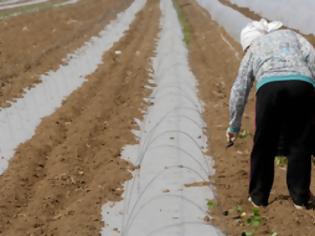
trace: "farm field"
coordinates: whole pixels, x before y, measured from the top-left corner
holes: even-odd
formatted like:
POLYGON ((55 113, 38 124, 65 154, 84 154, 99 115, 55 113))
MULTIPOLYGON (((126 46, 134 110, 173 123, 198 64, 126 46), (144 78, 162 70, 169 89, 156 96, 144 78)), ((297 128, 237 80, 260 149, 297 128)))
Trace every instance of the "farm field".
MULTIPOLYGON (((294 208, 286 187, 286 165, 277 160, 275 181, 268 208, 256 210, 248 201, 249 158, 254 130, 255 90, 251 92, 243 120, 241 136, 232 148, 226 149, 225 133, 228 123, 228 98, 243 54, 237 38, 241 26, 250 21, 269 16, 231 0, 124 0, 34 1, 2 0, 0 6, 0 236, 76 235, 135 236, 158 235, 162 236, 259 235, 279 236, 314 235, 315 215, 314 209, 298 211, 294 208)), ((315 46, 314 32, 289 22, 286 26, 302 33, 315 46)), ((315 192, 315 178, 313 174, 311 190, 315 192)))

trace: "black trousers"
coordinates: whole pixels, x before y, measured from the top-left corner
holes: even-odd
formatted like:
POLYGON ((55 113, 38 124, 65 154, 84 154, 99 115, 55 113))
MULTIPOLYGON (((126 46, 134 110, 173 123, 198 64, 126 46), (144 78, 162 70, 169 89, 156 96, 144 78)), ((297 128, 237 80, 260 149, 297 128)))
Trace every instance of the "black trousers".
POLYGON ((288 160, 287 179, 287 184, 292 200, 299 205, 304 204, 309 200, 311 172, 311 159, 312 145, 311 130, 314 119, 315 102, 314 88, 311 84, 303 81, 276 81, 264 85, 257 91, 256 98, 256 129, 254 137, 254 143, 251 155, 251 168, 249 193, 255 203, 261 205, 267 205, 274 178, 274 159, 278 151, 279 140, 281 136, 281 142, 285 143, 288 160))

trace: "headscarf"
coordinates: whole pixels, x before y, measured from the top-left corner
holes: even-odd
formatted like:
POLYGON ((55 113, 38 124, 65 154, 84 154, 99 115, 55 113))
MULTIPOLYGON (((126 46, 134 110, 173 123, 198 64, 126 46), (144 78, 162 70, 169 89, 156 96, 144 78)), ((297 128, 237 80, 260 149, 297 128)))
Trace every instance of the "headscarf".
POLYGON ((268 23, 266 19, 262 19, 259 21, 254 21, 248 24, 241 32, 240 39, 242 47, 244 51, 251 45, 254 40, 260 37, 269 33, 277 30, 281 28, 284 24, 279 21, 275 21, 268 23))

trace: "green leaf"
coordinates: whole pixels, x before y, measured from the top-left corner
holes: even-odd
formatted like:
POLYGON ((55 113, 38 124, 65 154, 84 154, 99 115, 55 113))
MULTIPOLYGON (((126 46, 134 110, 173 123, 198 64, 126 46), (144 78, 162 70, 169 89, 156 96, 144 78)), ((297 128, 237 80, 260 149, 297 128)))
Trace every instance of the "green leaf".
POLYGON ((260 212, 258 208, 254 208, 253 207, 252 212, 251 216, 247 219, 246 223, 247 221, 247 225, 248 224, 254 227, 258 227, 261 223, 262 220, 261 219, 260 212))
POLYGON ((238 204, 235 208, 235 211, 239 213, 242 213, 243 212, 243 208, 239 205, 238 204))
POLYGON ((252 211, 253 215, 256 216, 260 216, 260 212, 259 208, 253 208, 252 211))
POLYGON ((212 209, 216 207, 217 206, 216 202, 212 200, 208 200, 207 207, 208 205, 208 209, 212 209))
POLYGON ((276 232, 274 232, 270 235, 273 236, 278 236, 278 233, 276 232))
POLYGON ((258 227, 261 223, 261 220, 259 219, 254 219, 251 221, 251 225, 254 227, 258 227))

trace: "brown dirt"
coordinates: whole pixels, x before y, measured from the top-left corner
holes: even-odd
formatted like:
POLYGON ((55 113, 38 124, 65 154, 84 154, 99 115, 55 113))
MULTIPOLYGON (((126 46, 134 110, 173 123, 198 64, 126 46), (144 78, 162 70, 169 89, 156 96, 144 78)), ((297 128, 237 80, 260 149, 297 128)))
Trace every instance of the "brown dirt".
POLYGON ((111 0, 83 0, 76 4, 54 9, 48 9, 33 13, 10 18, 0 21, 0 107, 7 106, 9 101, 21 96, 23 94, 23 90, 39 82, 39 76, 44 73, 50 70, 54 70, 62 63, 62 59, 69 53, 82 46, 91 36, 95 35, 105 27, 111 20, 115 18, 117 13, 120 12, 129 6, 132 0, 121 1, 111 0))
MULTIPOLYGON (((27 235, 99 235, 102 226, 101 217, 101 209, 103 204, 108 201, 120 199, 122 183, 131 177, 129 170, 134 168, 120 157, 121 148, 126 144, 131 144, 135 142, 134 138, 130 130, 136 126, 133 119, 141 116, 140 108, 144 106, 143 98, 147 93, 145 86, 149 75, 150 59, 153 55, 155 46, 154 41, 159 30, 159 10, 158 1, 150 0, 143 11, 138 14, 137 18, 123 39, 112 48, 103 58, 104 62, 95 73, 90 76, 83 86, 66 99, 62 107, 51 116, 44 119, 33 138, 19 147, 7 170, 0 178, 0 235, 10 236, 27 235), (122 55, 115 55, 114 50, 122 50, 122 55)), ((101 5, 94 1, 95 11, 108 1, 102 1, 101 5)))
MULTIPOLYGON (((232 44, 241 56, 242 54, 239 45, 211 20, 207 12, 200 8, 194 0, 179 0, 181 8, 184 12, 191 30, 190 61, 193 72, 199 81, 200 95, 205 104, 205 112, 204 116, 207 124, 210 147, 210 154, 214 157, 216 173, 211 179, 217 190, 217 206, 209 212, 214 218, 212 222, 222 229, 228 235, 240 235, 245 231, 251 231, 258 235, 270 235, 276 231, 279 236, 302 235, 314 235, 315 214, 313 210, 295 210, 289 197, 285 182, 286 171, 278 167, 276 169, 276 175, 270 199, 270 205, 265 209, 260 210, 262 222, 256 229, 243 222, 250 216, 252 206, 247 202, 249 159, 250 149, 251 151, 254 117, 254 91, 251 93, 243 121, 243 128, 249 131, 249 136, 239 139, 233 147, 226 149, 225 132, 228 122, 228 99, 231 87, 236 75, 240 61, 235 57, 234 53, 221 38, 221 34, 232 44), (241 221, 240 214, 234 208, 240 205, 247 214, 241 221)), ((313 175, 311 189, 315 190, 315 179, 313 175)))

